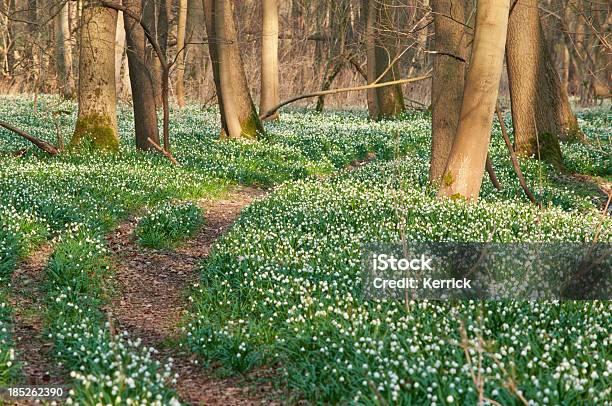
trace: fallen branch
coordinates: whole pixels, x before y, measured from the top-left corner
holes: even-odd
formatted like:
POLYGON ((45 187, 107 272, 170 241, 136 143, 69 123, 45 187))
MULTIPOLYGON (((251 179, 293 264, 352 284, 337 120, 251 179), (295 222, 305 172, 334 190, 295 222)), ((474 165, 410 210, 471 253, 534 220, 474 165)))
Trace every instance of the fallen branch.
POLYGON ((524 191, 527 196, 532 203, 537 205, 538 203, 534 196, 529 189, 526 182, 519 164, 515 153, 508 135, 502 115, 498 105, 496 105, 496 112, 498 120, 500 124, 502 135, 509 152, 515 173, 516 173, 520 184, 524 191))
POLYGON ((56 155, 60 152, 56 147, 49 143, 45 141, 30 135, 24 131, 15 127, 10 124, 0 120, 0 126, 24 138, 29 141, 40 149, 46 152, 51 155, 56 155))
POLYGON ((162 147, 149 137, 147 139, 150 144, 158 151, 164 155, 166 157, 175 165, 180 166, 180 163, 175 159, 171 153, 162 148, 162 147))
POLYGON ((277 110, 286 105, 302 99, 322 96, 341 93, 366 90, 370 89, 415 82, 431 78, 430 74, 427 75, 416 77, 380 83, 374 83, 360 86, 327 90, 314 92, 300 95, 291 98, 273 107, 263 114, 260 115, 260 119, 265 119, 273 115, 277 110))

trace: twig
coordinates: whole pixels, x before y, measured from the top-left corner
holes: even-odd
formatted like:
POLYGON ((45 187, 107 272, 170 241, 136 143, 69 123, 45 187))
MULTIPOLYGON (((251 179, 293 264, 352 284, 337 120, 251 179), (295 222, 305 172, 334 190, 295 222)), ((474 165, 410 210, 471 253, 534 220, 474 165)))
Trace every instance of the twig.
POLYGON ((40 149, 44 151, 53 156, 58 154, 59 150, 51 144, 45 141, 35 137, 18 128, 15 127, 10 124, 0 120, 0 126, 24 138, 32 143, 40 149))
POLYGON ((149 137, 147 139, 150 144, 158 151, 164 155, 166 157, 175 165, 180 166, 180 163, 175 159, 171 153, 165 150, 158 144, 149 137))

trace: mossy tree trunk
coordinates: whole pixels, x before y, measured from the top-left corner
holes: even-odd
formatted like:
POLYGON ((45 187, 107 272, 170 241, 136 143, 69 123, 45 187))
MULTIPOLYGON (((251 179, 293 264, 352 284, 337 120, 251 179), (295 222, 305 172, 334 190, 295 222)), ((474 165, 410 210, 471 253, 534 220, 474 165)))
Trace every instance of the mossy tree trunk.
MULTIPOLYGON (((145 62, 145 52, 146 38, 144 30, 140 22, 124 13, 124 24, 126 32, 127 52, 130 80, 132 92, 132 101, 134 114, 136 147, 141 150, 150 150, 155 149, 147 139, 150 138, 159 145, 159 133, 154 92, 150 71, 145 62)), ((131 15, 142 16, 141 0, 123 0, 123 5, 129 10, 131 15)))
POLYGON ((466 80, 459 123, 438 193, 443 196, 477 199, 483 178, 493 118, 503 66, 510 0, 478 0, 471 58, 466 80))
POLYGON ((430 169, 429 176, 430 181, 438 181, 442 177, 450 153, 460 117, 467 57, 468 36, 464 24, 464 7, 463 0, 456 1, 448 0, 432 0, 431 5, 434 16, 435 36, 435 51, 433 65, 432 92, 432 135, 430 169))
MULTIPOLYGON (((389 31, 393 30, 393 18, 395 5, 386 10, 380 0, 362 0, 362 11, 366 13, 365 41, 366 45, 367 73, 367 83, 372 83, 377 79, 387 70, 379 82, 386 82, 399 79, 399 70, 396 65, 388 69, 396 53, 395 38, 388 39, 389 31)), ((387 87, 371 89, 367 92, 368 107, 370 118, 375 119, 390 118, 396 116, 405 110, 405 106, 401 86, 395 85, 387 87)))
POLYGON ((256 139, 264 130, 251 97, 240 52, 234 19, 234 3, 218 0, 204 0, 204 4, 210 54, 213 65, 213 72, 221 114, 222 128, 221 138, 245 138, 256 139))
POLYGON ((538 8, 538 0, 518 0, 509 18, 506 54, 516 152, 529 156, 534 155, 560 168, 564 167, 558 137, 568 136, 577 130, 577 123, 570 107, 566 90, 561 86, 561 82, 551 59, 542 29, 538 8))
POLYGON ((71 147, 77 147, 87 145, 94 149, 112 151, 118 151, 119 143, 117 124, 114 48, 115 42, 117 11, 103 7, 93 1, 87 1, 83 6, 80 36, 79 81, 78 90, 78 115, 75 131, 71 141, 71 147))

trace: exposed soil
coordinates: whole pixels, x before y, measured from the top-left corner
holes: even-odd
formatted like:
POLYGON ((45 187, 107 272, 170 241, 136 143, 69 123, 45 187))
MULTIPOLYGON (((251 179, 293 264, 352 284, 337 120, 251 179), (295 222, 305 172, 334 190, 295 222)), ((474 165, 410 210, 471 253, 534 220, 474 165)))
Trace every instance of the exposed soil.
POLYGON ((115 258, 117 292, 114 300, 105 310, 112 315, 118 330, 127 330, 132 337, 140 338, 145 345, 158 349, 158 360, 163 361, 173 358, 173 370, 179 374, 177 391, 182 401, 195 405, 256 405, 273 403, 264 397, 272 388, 259 385, 256 393, 240 385, 241 379, 219 379, 206 372, 193 356, 173 345, 180 337, 179 322, 187 310, 188 302, 185 293, 189 286, 197 282, 200 261, 207 257, 214 241, 230 227, 238 216, 241 210, 264 192, 254 188, 242 188, 232 191, 225 199, 203 200, 199 202, 205 213, 205 224, 196 237, 174 251, 145 249, 135 243, 133 233, 136 223, 134 218, 120 225, 107 239, 115 258))
MULTIPOLYGON (((38 249, 16 267, 11 280, 11 304, 14 309, 14 337, 18 359, 22 364, 22 375, 21 384, 28 385, 65 385, 66 371, 61 368, 53 358, 52 352, 53 343, 43 336, 43 320, 41 316, 44 312, 43 303, 45 292, 41 290, 44 279, 44 270, 52 252, 52 247, 48 243, 38 249)), ((24 405, 36 403, 30 401, 15 401, 7 404, 24 405)))

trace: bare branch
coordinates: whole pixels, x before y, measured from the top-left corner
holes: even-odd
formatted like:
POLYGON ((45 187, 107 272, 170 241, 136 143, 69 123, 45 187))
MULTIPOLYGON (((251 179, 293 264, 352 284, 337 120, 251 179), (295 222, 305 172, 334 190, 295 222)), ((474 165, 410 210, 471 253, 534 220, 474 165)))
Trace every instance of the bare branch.
POLYGON ((171 153, 167 151, 149 137, 147 138, 149 142, 155 149, 161 153, 167 158, 175 165, 180 166, 180 164, 174 157, 171 153))
POLYGON ((260 115, 260 119, 265 119, 274 114, 277 110, 286 105, 303 99, 334 94, 365 90, 374 88, 378 88, 395 85, 415 82, 425 80, 431 78, 431 74, 427 73, 426 75, 415 77, 380 83, 374 83, 360 86, 327 90, 303 94, 291 98, 273 107, 266 112, 260 115))
POLYGON ((0 120, 0 126, 24 138, 29 141, 40 149, 44 151, 53 156, 58 155, 59 151, 56 147, 49 143, 45 141, 30 135, 24 131, 15 127, 10 124, 0 120))

